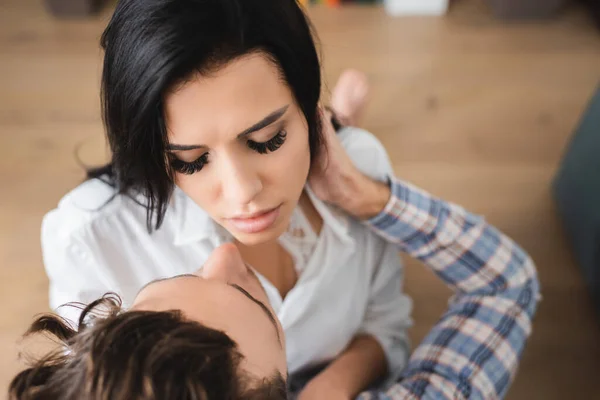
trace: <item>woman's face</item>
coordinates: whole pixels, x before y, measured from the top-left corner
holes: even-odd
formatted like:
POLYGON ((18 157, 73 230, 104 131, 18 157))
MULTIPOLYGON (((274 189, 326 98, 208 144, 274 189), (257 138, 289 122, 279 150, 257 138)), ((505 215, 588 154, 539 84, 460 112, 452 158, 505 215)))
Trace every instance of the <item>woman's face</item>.
POLYGON ((170 155, 176 184, 217 222, 230 232, 237 240, 247 245, 262 243, 277 238, 287 227, 292 212, 302 192, 310 168, 310 153, 307 123, 292 94, 276 66, 260 52, 236 59, 213 73, 206 75, 197 75, 166 96, 165 109, 170 155))

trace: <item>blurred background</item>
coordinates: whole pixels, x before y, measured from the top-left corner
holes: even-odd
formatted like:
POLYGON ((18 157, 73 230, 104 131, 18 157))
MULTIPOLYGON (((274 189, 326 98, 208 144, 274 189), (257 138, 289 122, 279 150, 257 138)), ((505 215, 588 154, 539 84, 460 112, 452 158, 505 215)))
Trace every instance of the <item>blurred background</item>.
MULTIPOLYGON (((306 2, 306 6, 320 37, 326 81, 330 89, 343 69, 351 66, 367 73, 373 87, 363 126, 380 138, 390 154, 397 175, 482 215, 514 238, 532 255, 539 269, 543 296, 531 337, 509 399, 600 399, 600 123, 600 95, 596 94, 600 83, 600 24, 598 20, 598 1, 524 0, 398 0, 350 2, 329 0, 306 2)), ((84 179, 84 171, 77 158, 87 165, 99 164, 108 157, 100 118, 99 91, 102 55, 98 43, 115 3, 96 0, 0 0, 0 355, 0 390, 4 391, 14 373, 22 366, 17 342, 35 314, 47 311, 47 280, 42 263, 39 238, 41 218, 67 192, 84 179)), ((408 260, 406 290, 415 300, 413 340, 417 344, 445 309, 450 292, 418 263, 408 260)))

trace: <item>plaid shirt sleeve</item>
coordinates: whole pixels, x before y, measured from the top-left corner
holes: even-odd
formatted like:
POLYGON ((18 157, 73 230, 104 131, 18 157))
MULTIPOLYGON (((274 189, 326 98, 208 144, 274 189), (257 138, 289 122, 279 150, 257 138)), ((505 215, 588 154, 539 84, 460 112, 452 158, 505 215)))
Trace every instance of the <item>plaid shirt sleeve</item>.
POLYGON ((450 307, 414 352, 399 382, 385 392, 370 392, 359 395, 360 400, 440 399, 500 399, 505 396, 515 374, 526 341, 531 332, 531 325, 539 297, 539 284, 535 267, 529 256, 513 241, 485 222, 483 218, 470 214, 460 207, 440 200, 409 184, 391 179, 392 196, 384 211, 367 223, 377 233, 391 242, 396 243, 401 251, 420 260, 455 291, 450 307))

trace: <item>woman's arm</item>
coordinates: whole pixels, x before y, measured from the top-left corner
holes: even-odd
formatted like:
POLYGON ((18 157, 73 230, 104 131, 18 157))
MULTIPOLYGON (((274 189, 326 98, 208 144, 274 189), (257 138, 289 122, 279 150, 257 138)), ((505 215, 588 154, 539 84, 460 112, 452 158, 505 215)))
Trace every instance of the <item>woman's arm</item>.
POLYGON ((49 297, 50 307, 74 326, 76 325, 82 310, 77 307, 69 306, 62 306, 71 303, 87 304, 92 301, 99 298, 105 293, 118 290, 118 286, 112 281, 104 268, 96 262, 97 256, 86 244, 94 241, 85 237, 84 229, 79 227, 80 220, 85 220, 70 210, 57 209, 50 212, 44 217, 41 232, 41 241, 44 267, 49 280, 49 297), (77 224, 77 229, 72 227, 77 224))
POLYGON ((410 351, 407 330, 412 324, 411 316, 412 300, 402 292, 403 280, 403 266, 396 247, 371 234, 369 249, 362 249, 374 255, 370 259, 372 273, 370 277, 369 296, 362 322, 354 339, 345 351, 330 364, 314 381, 308 389, 313 390, 320 386, 326 385, 331 388, 337 388, 347 398, 354 398, 361 392, 375 383, 388 385, 396 381, 407 364, 410 351))
POLYGON ((331 400, 348 400, 356 398, 367 387, 386 373, 387 365, 385 353, 377 340, 370 335, 359 335, 354 338, 346 349, 325 369, 311 380, 300 393, 298 400, 326 399, 331 400))

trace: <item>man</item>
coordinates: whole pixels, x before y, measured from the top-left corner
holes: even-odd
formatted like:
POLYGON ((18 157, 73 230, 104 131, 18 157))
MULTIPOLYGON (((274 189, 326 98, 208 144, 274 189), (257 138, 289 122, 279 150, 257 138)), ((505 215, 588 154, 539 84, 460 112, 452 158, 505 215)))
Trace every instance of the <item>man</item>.
MULTIPOLYGON (((48 356, 18 375, 10 386, 11 399, 270 399, 279 400, 287 398, 285 338, 261 285, 255 274, 245 265, 235 246, 227 244, 218 248, 199 273, 153 282, 141 289, 131 310, 121 311, 118 299, 109 295, 89 305, 81 315, 78 333, 54 316, 40 317, 29 332, 48 332, 62 340, 67 349, 48 356)), ((374 181, 359 172, 345 153, 332 127, 325 129, 325 144, 328 156, 311 174, 309 182, 316 195, 362 221, 405 253, 420 260, 456 292, 448 310, 413 354, 400 380, 384 392, 362 393, 359 399, 500 399, 506 394, 529 334, 539 295, 539 285, 535 268, 527 254, 512 241, 478 217, 455 205, 449 204, 392 176, 387 183, 374 181)), ((350 102, 339 104, 340 93, 334 93, 333 104, 351 121, 366 94, 364 85, 340 85, 349 89, 340 96, 350 102)), ((345 399, 350 398, 336 390, 336 371, 328 370, 327 381, 332 385, 307 386, 300 394, 299 399, 345 399)), ((349 80, 360 83, 360 75, 349 80)))

